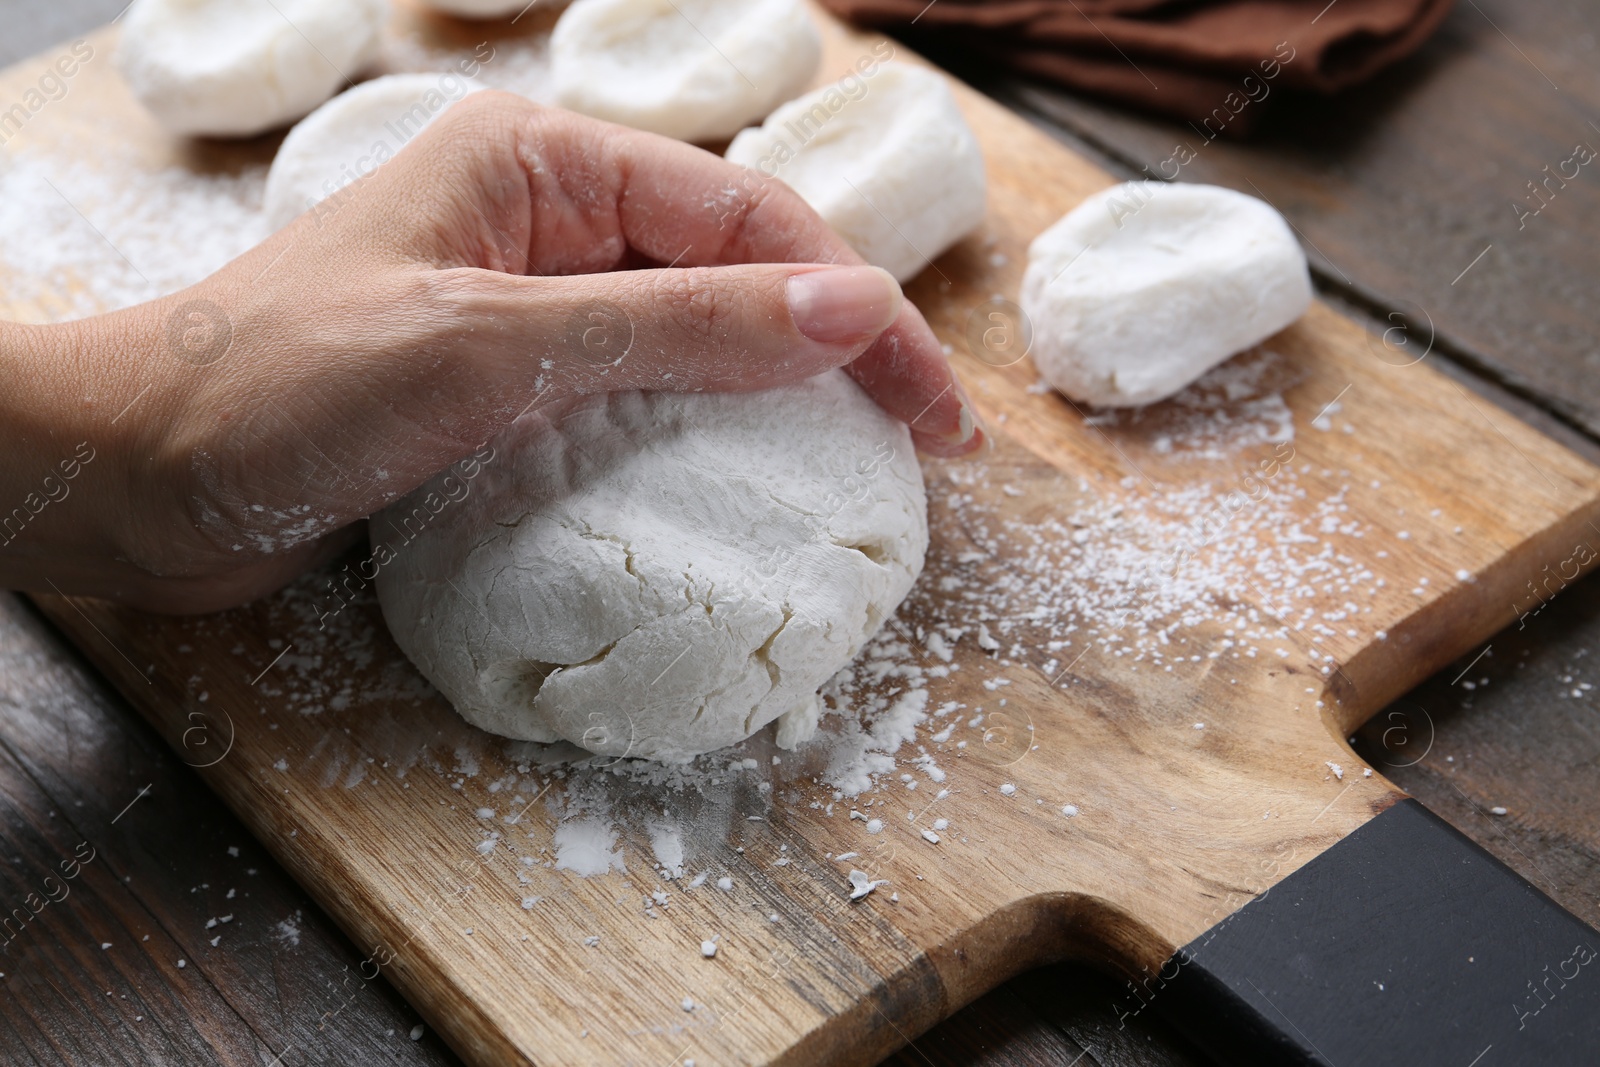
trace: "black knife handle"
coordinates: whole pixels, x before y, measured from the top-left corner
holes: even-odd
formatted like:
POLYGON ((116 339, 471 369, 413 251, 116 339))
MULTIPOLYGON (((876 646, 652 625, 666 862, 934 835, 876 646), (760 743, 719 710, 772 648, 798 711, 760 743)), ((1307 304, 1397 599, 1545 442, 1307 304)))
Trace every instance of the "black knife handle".
POLYGON ((1161 973, 1162 987, 1151 1002, 1221 1063, 1334 1067, 1510 1067, 1592 1067, 1600 1063, 1600 935, 1413 799, 1394 805, 1176 953, 1161 973))

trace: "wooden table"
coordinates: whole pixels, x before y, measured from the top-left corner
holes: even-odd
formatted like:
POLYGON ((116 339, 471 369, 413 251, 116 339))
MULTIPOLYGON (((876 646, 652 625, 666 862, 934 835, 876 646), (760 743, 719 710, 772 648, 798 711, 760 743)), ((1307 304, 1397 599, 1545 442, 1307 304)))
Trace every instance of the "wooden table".
MULTIPOLYGON (((0 793, 9 862, 0 867, 5 906, 18 905, 64 857, 94 853, 66 899, 49 904, 0 954, 0 1036, 8 1063, 455 1063, 430 1034, 409 1038, 418 1017, 380 981, 356 991, 360 954, 112 690, 19 598, 0 595, 0 793), (185 963, 209 952, 221 983, 185 963)), ((1339 100, 1289 100, 1252 143, 1211 143, 1184 175, 1264 196, 1286 213, 1308 244, 1323 292, 1380 330, 1401 324, 1434 345, 1429 358, 1479 392, 1600 462, 1600 355, 1584 315, 1600 301, 1600 192, 1587 172, 1520 229, 1513 207, 1530 181, 1584 140, 1599 147, 1600 71, 1594 62, 1600 10, 1548 0, 1466 0, 1416 61, 1339 100)), ((1600 629, 1600 585, 1576 586, 1374 719, 1361 737, 1363 756, 1587 922, 1600 925, 1600 712, 1600 656, 1588 652, 1600 629)), ((1120 1029, 1111 1006, 1121 991, 1113 981, 1076 967, 1030 973, 977 1002, 893 1058, 906 1064, 1190 1065, 1207 1062, 1149 1012, 1120 1029)), ((968 68, 919 39, 913 44, 1119 173, 1164 159, 1182 128, 968 68)))

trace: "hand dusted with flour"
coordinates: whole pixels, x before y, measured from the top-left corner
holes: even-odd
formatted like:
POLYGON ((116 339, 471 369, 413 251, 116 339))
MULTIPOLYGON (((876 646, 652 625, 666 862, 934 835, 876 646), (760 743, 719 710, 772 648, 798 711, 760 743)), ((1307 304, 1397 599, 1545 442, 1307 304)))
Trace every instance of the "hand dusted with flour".
POLYGON ((693 147, 537 105, 504 93, 478 92, 462 100, 410 140, 396 157, 341 193, 337 210, 304 215, 196 285, 142 305, 54 326, 0 323, 0 358, 16 368, 0 407, 14 430, 12 462, 0 472, 0 501, 22 501, 83 440, 100 456, 67 503, 42 510, 0 553, 0 584, 87 593, 177 612, 214 610, 259 597, 365 536, 359 523, 479 448, 524 412, 543 404, 614 391, 744 391, 788 385, 841 366, 890 417, 908 425, 917 448, 938 455, 964 455, 984 441, 932 332, 885 272, 866 266, 796 195, 775 181, 750 194, 733 184, 748 173, 693 147), (591 308, 629 336, 625 358, 599 361, 583 346, 591 308))
POLYGON ((929 536, 922 479, 906 427, 883 413, 845 374, 830 372, 797 385, 748 394, 654 394, 630 392, 553 405, 521 419, 494 442, 495 455, 469 488, 449 475, 426 484, 372 521, 375 558, 401 535, 410 540, 381 564, 376 584, 386 621, 402 649, 468 721, 496 733, 541 742, 565 740, 597 753, 681 762, 742 740, 777 719, 779 746, 792 747, 816 731, 818 688, 849 662, 905 597, 921 570, 929 536))

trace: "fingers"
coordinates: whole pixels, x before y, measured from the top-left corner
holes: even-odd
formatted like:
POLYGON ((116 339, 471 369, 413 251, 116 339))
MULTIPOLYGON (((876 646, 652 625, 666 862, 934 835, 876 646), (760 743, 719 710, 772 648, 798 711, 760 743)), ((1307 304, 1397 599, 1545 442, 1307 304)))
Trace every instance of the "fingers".
MULTIPOLYGON (((669 153, 660 146, 661 138, 620 127, 604 127, 622 188, 617 202, 620 231, 630 245, 650 258, 688 265, 747 262, 860 263, 860 257, 787 185, 675 141, 669 153)), ((942 457, 971 453, 983 443, 975 415, 935 336, 915 308, 910 306, 850 367, 852 375, 883 409, 911 426, 918 447, 942 457)))
POLYGON ((612 390, 755 389, 798 380, 843 365, 884 409, 912 426, 917 446, 941 455, 960 454, 982 441, 937 340, 886 272, 866 266, 793 192, 689 146, 534 106, 513 97, 481 92, 465 99, 361 185, 331 214, 302 218, 207 283, 206 298, 227 311, 236 348, 177 392, 184 430, 159 444, 164 460, 202 488, 209 541, 228 554, 262 544, 279 553, 385 505, 487 440, 523 411, 565 395, 612 390))
POLYGON ((473 268, 435 270, 407 267, 364 280, 371 307, 308 298, 300 313, 317 326, 317 345, 307 347, 292 330, 284 337, 275 301, 235 328, 261 346, 257 357, 221 363, 184 421, 204 444, 177 441, 180 459, 192 472, 197 449, 212 457, 203 463, 215 511, 228 519, 219 537, 234 543, 233 529, 261 521, 251 506, 263 499, 315 500, 316 533, 373 512, 493 436, 524 411, 574 395, 634 389, 684 391, 757 389, 792 383, 851 362, 899 315, 904 301, 892 276, 874 267, 764 264, 624 271, 556 278, 529 277, 473 268), (240 470, 231 456, 261 457, 240 470))
POLYGON ((908 303, 903 306, 894 328, 887 330, 846 370, 888 413, 909 425, 917 448, 932 455, 949 458, 969 453, 982 446, 985 438, 971 404, 918 310, 908 303))
MULTIPOLYGON (((451 272, 440 297, 457 323, 454 359, 479 364, 485 392, 505 396, 563 395, 629 389, 684 391, 756 389, 792 383, 850 362, 899 317, 904 298, 892 276, 875 266, 749 265, 626 271, 568 277, 530 278, 480 271, 451 272)), ((396 378, 424 386, 412 394, 436 399, 439 387, 429 381, 438 362, 432 354, 420 354, 414 366, 395 366, 396 378)), ((497 427, 484 424, 484 438, 497 427)))
MULTIPOLYGON (((752 263, 861 264, 861 258, 785 184, 680 142, 534 105, 518 97, 487 92, 472 95, 427 130, 380 177, 395 208, 384 217, 422 219, 411 253, 442 265, 482 268, 548 277, 613 271, 643 264, 707 268, 752 263)), ((903 315, 860 355, 863 365, 851 372, 882 407, 913 425, 919 443, 943 455, 977 448, 971 412, 938 343, 919 314, 903 315)))

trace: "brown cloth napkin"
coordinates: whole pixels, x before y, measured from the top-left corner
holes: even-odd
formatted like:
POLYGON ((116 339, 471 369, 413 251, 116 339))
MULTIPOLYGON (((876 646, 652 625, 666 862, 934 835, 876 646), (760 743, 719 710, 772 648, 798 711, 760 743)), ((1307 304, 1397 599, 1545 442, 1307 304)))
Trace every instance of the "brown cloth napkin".
POLYGON ((823 4, 849 21, 890 30, 910 29, 976 49, 1009 68, 1203 125, 1204 136, 1244 133, 1259 116, 1261 103, 1279 86, 1333 93, 1363 80, 1418 48, 1445 17, 1454 0, 1188 0, 933 0, 822 0, 823 4))

